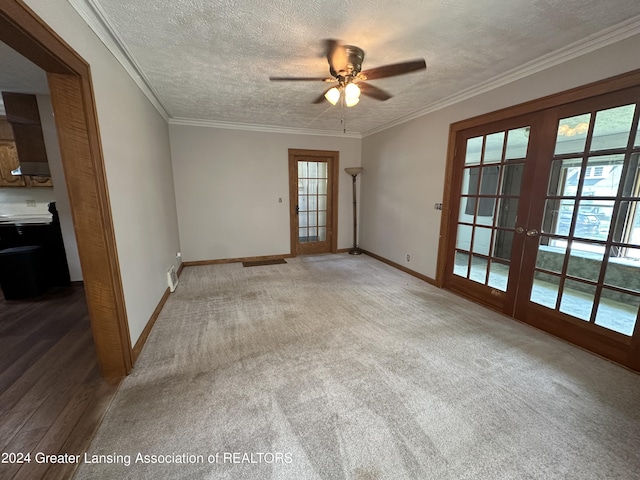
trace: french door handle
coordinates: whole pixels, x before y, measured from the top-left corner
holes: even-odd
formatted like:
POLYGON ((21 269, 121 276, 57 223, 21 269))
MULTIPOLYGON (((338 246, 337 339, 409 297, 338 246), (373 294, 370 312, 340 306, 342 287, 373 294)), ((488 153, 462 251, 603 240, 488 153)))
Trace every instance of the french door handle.
POLYGON ((517 234, 521 234, 526 230, 523 227, 519 226, 517 227, 516 227, 515 231, 517 234))
POLYGON ((299 205, 296 205, 296 215, 300 214, 299 213, 299 205))
POLYGON ((532 229, 527 231, 527 236, 531 237, 535 237, 539 235, 539 231, 536 229, 532 229))

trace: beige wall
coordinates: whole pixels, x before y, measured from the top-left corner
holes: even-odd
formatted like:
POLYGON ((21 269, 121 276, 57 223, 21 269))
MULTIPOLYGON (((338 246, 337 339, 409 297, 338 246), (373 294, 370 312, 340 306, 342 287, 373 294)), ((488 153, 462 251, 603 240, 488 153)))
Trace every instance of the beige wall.
POLYGON ((170 134, 181 244, 184 261, 207 260, 285 254, 290 253, 288 162, 288 148, 340 151, 338 248, 348 248, 352 243, 352 206, 351 177, 344 173, 344 167, 360 165, 360 139, 355 138, 271 133, 194 126, 170 125, 170 134))
POLYGON ((64 173, 51 101, 49 95, 37 95, 37 99, 49 167, 50 167, 53 186, 53 196, 59 216, 60 224, 69 271, 71 281, 79 281, 83 279, 77 245, 64 173))
POLYGON ((91 65, 96 103, 123 286, 132 343, 136 341, 159 302, 167 286, 166 271, 175 261, 175 253, 180 250, 179 243, 169 143, 168 125, 122 67, 66 0, 26 0, 28 5, 91 65))
POLYGON ((640 35, 638 35, 485 93, 362 139, 362 153, 363 163, 361 215, 361 247, 430 277, 435 278, 441 212, 434 209, 434 204, 442 201, 449 124, 469 118, 640 68, 640 35), (411 262, 406 261, 406 254, 411 254, 411 262))

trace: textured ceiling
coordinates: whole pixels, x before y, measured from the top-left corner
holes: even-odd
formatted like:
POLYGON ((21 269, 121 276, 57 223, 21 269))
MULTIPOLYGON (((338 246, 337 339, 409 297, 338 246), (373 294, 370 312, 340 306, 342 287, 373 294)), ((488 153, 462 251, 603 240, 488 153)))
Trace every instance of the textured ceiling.
POLYGON ((344 110, 347 131, 364 133, 371 131, 591 35, 640 14, 640 2, 636 0, 616 0, 614 4, 597 0, 401 0, 395 2, 384 0, 228 0, 222 1, 200 0, 92 0, 97 3, 141 70, 170 116, 223 122, 340 131, 341 108, 325 102, 317 105, 310 104, 325 88, 325 84, 312 82, 278 83, 268 81, 269 76, 328 76, 328 69, 322 39, 333 38, 361 47, 366 53, 363 69, 424 57, 429 67, 426 71, 370 82, 394 94, 386 103, 364 97, 357 106, 344 110))
POLYGON ((341 132, 341 108, 325 102, 316 105, 310 104, 326 87, 320 82, 269 82, 268 76, 329 76, 323 40, 331 38, 361 47, 366 53, 363 69, 419 58, 426 59, 428 70, 370 82, 395 96, 383 103, 364 96, 358 105, 344 110, 347 132, 366 134, 422 111, 494 79, 516 72, 524 65, 559 51, 612 27, 633 21, 636 34, 640 23, 640 2, 636 0, 445 0, 268 0, 68 0, 79 11, 91 11, 135 67, 132 71, 136 81, 138 73, 170 118, 209 122, 341 132))

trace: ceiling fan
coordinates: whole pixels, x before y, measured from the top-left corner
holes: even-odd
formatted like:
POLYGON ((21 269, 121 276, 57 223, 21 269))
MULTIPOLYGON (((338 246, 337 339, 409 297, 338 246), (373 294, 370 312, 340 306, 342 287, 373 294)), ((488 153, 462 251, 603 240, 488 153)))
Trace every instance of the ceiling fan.
POLYGON ((426 63, 424 59, 420 59, 382 66, 363 71, 361 69, 365 53, 360 47, 349 45, 342 45, 338 40, 330 39, 325 41, 329 66, 330 78, 320 77, 268 77, 272 81, 319 81, 338 84, 329 88, 315 99, 312 103, 317 104, 322 102, 325 98, 334 105, 342 98, 347 108, 356 105, 359 101, 360 93, 381 101, 387 100, 393 96, 386 91, 365 82, 366 81, 406 74, 414 71, 426 69, 426 63))

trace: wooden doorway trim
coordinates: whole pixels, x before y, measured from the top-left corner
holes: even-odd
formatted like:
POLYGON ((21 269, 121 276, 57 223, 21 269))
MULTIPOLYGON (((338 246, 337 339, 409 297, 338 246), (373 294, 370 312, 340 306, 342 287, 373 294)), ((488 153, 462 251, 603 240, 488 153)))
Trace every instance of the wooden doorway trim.
POLYGON ((132 350, 118 260, 96 110, 89 65, 29 8, 19 0, 5 0, 0 7, 0 40, 47 72, 51 97, 57 128, 63 165, 82 270, 96 351, 102 374, 106 377, 124 376, 132 370, 132 350))
POLYGON ((290 234, 291 256, 298 256, 298 233, 296 216, 297 214, 296 209, 298 197, 298 192, 295 183, 291 180, 297 177, 297 162, 296 157, 300 156, 311 157, 320 157, 329 159, 329 169, 328 173, 331 184, 330 190, 331 194, 331 205, 327 207, 331 209, 330 237, 330 253, 337 253, 338 221, 338 206, 339 158, 339 151, 333 151, 313 150, 295 149, 288 149, 289 163, 289 181, 290 213, 290 234))

